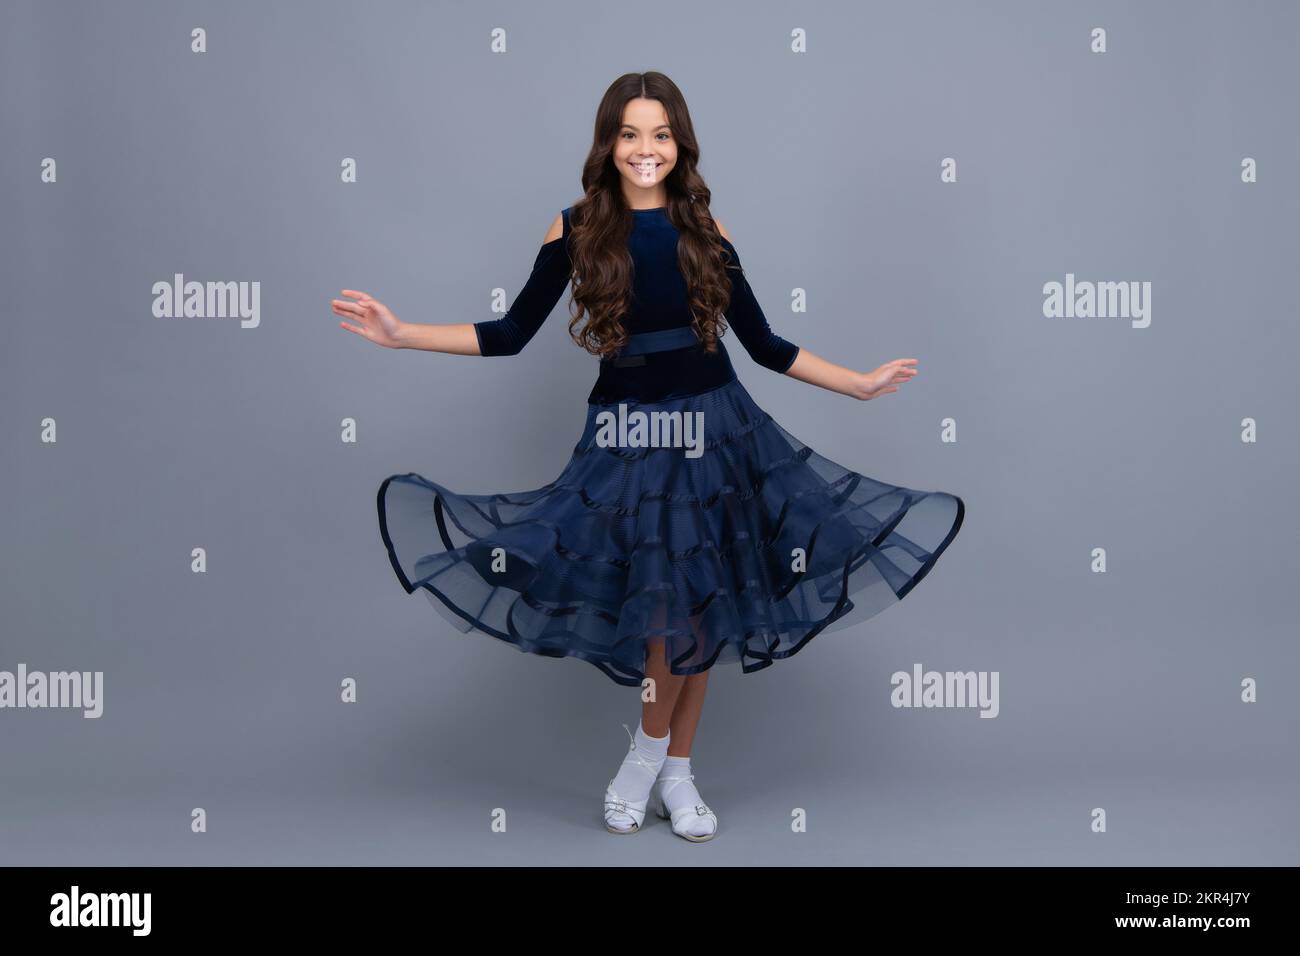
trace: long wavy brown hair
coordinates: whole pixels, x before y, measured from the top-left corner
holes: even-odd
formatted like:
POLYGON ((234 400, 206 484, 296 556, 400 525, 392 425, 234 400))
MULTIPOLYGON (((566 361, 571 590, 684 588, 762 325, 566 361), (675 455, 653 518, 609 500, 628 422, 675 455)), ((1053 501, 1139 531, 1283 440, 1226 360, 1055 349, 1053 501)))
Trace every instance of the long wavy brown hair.
POLYGON ((638 97, 661 102, 677 145, 677 162, 665 181, 668 217, 679 233, 678 265, 688 287, 692 327, 708 352, 716 352, 718 337, 726 330, 723 314, 730 301, 731 281, 726 273, 729 257, 709 210, 711 192, 697 170, 700 152, 688 109, 679 88, 664 73, 654 72, 623 74, 610 85, 597 108, 592 145, 581 174, 584 194, 572 207, 570 243, 573 273, 569 331, 575 342, 590 352, 606 358, 626 345, 628 334, 623 320, 631 304, 633 263, 626 245, 634 222, 621 193, 621 175, 615 167, 613 155, 626 103, 638 97))

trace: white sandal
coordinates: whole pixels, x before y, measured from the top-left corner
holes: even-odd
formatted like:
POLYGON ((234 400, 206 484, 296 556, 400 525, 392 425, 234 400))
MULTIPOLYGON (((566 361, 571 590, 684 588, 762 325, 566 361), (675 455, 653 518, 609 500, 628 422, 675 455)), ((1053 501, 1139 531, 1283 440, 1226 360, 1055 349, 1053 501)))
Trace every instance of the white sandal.
MULTIPOLYGON (((604 798, 604 819, 606 828, 609 832, 622 835, 638 832, 643 824, 649 798, 641 801, 631 801, 619 796, 613 788, 614 779, 610 779, 604 798), (632 819, 632 827, 617 827, 613 825, 621 816, 632 819)), ((658 770, 646 763, 638 754, 634 760, 653 776, 657 778, 658 770)), ((631 741, 629 750, 634 752, 636 748, 635 738, 627 724, 623 724, 631 741)))
POLYGON ((674 834, 692 842, 705 842, 714 838, 718 828, 717 815, 704 803, 681 807, 669 814, 663 797, 683 781, 694 779, 694 774, 684 776, 658 776, 650 794, 656 799, 655 813, 662 819, 670 820, 674 834), (686 821, 699 818, 705 817, 712 821, 712 831, 702 835, 694 835, 680 826, 686 821))

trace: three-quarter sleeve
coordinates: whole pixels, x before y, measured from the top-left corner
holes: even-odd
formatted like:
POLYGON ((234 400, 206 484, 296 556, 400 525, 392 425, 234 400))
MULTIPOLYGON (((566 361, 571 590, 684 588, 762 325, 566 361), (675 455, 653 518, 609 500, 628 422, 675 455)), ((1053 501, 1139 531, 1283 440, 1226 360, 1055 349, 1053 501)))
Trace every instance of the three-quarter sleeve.
POLYGON ((732 258, 727 270, 732 284, 730 303, 725 315, 730 328, 734 329, 742 345, 757 364, 783 374, 790 368, 798 354, 800 348, 775 333, 770 327, 740 265, 739 257, 733 244, 724 237, 719 237, 732 258))
POLYGON ((564 234, 559 238, 543 244, 536 257, 530 276, 505 315, 498 319, 473 324, 482 356, 502 356, 518 354, 538 331, 558 302, 571 277, 572 265, 567 245, 568 229, 567 209, 564 214, 564 234))

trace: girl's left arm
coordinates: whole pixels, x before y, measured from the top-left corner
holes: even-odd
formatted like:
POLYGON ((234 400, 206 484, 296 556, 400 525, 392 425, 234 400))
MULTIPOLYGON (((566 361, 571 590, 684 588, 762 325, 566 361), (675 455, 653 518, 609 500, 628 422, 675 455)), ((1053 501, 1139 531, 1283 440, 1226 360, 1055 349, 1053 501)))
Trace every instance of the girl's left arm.
POLYGON ((725 317, 753 359, 763 366, 801 381, 861 400, 868 400, 879 395, 897 391, 897 385, 909 380, 917 374, 915 358, 896 359, 869 372, 860 372, 835 364, 789 342, 772 331, 745 277, 736 249, 722 224, 715 217, 714 222, 731 258, 732 297, 725 317))
POLYGON ((918 373, 915 367, 917 360, 913 358, 896 359, 870 372, 859 372, 825 360, 804 348, 800 349, 792 365, 784 373, 797 380, 862 400, 866 400, 898 390, 897 385, 910 380, 918 373))

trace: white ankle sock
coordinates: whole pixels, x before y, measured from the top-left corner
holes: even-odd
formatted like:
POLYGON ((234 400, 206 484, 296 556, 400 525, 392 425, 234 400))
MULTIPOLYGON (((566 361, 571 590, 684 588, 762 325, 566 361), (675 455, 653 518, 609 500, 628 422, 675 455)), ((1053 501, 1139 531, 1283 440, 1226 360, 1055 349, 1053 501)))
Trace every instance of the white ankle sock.
MULTIPOLYGON (((691 779, 674 780, 673 778, 687 778, 691 777, 690 758, 668 756, 665 760, 659 776, 659 792, 663 797, 664 805, 670 815, 681 807, 692 808, 705 803, 691 779)), ((688 817, 682 824, 682 828, 694 836, 705 836, 714 830, 712 819, 698 815, 692 818, 688 817)))
MULTIPOLYGON (((640 723, 612 785, 618 796, 631 802, 639 802, 647 800, 655 780, 666 758, 671 733, 659 738, 648 736, 640 723)), ((624 814, 615 814, 626 819, 614 823, 622 822, 629 829, 633 821, 624 814)))

